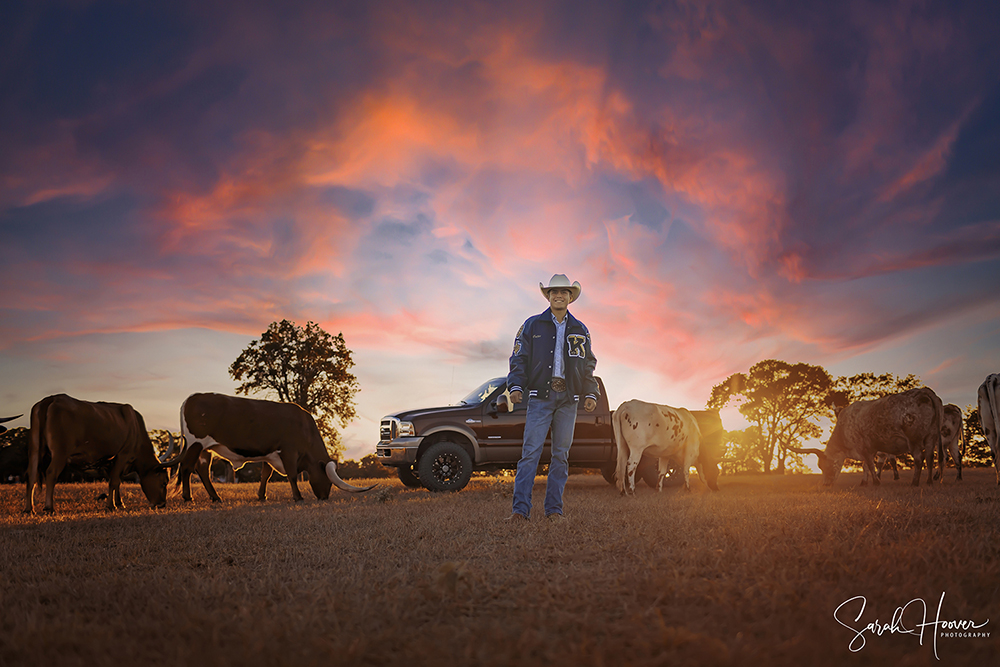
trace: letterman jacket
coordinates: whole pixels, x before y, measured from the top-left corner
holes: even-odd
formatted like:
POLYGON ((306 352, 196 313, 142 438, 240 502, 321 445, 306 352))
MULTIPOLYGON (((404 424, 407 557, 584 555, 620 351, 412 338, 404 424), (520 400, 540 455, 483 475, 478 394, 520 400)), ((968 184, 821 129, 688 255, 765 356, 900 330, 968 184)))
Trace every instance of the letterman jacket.
MULTIPOLYGON (((548 398, 551 384, 555 347, 556 329, 550 308, 542 313, 528 318, 517 333, 509 365, 507 383, 509 391, 521 391, 529 397, 548 398)), ((564 372, 568 393, 573 395, 576 401, 582 396, 597 399, 601 392, 593 374, 597 361, 592 351, 590 334, 586 326, 567 311, 566 333, 563 351, 564 357, 564 372)))

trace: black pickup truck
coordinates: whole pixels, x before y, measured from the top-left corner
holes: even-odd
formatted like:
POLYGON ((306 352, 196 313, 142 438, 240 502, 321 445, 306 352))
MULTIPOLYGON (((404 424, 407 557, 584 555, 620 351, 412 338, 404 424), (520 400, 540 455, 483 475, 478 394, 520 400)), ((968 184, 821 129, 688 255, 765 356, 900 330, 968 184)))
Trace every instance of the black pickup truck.
MULTIPOLYGON (((466 486, 474 470, 515 469, 521 453, 527 401, 515 404, 512 412, 498 410, 497 401, 508 404, 505 376, 484 382, 456 405, 396 413, 382 419, 376 455, 383 465, 397 468, 399 477, 407 486, 422 486, 433 491, 458 491, 466 486)), ((571 467, 599 468, 608 482, 613 484, 617 455, 609 405, 602 380, 597 378, 601 391, 597 408, 590 414, 579 408, 569 460, 571 467)), ((550 442, 547 438, 541 462, 548 463, 550 459, 550 442)))
MULTIPOLYGON (((397 468, 399 477, 406 486, 421 487, 434 491, 458 491, 466 486, 474 470, 516 469, 521 452, 527 402, 515 404, 512 413, 497 408, 498 400, 509 405, 505 376, 483 383, 456 405, 396 413, 381 419, 380 441, 376 447, 376 456, 384 466, 397 468)), ((569 460, 571 467, 599 469, 607 482, 614 485, 617 454, 610 409, 603 381, 597 377, 601 392, 597 408, 590 414, 579 408, 569 460)), ((699 424, 701 435, 699 462, 711 489, 717 489, 718 463, 724 449, 722 424, 717 411, 692 411, 699 424)), ((658 464, 655 458, 644 455, 635 474, 655 489, 659 484, 658 464)), ((664 486, 680 485, 683 479, 674 465, 664 481, 664 486)), ((547 439, 541 462, 548 463, 550 459, 550 443, 547 439)))

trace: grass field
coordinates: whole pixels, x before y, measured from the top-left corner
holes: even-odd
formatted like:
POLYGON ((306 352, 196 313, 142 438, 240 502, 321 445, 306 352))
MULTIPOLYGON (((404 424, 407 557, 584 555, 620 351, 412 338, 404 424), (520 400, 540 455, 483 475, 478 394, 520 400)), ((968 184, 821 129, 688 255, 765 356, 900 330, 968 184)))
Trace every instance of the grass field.
MULTIPOLYGON (((571 475, 566 494, 567 521, 509 525, 511 478, 476 477, 461 494, 440 494, 405 488, 394 479, 359 497, 336 492, 331 501, 292 504, 288 484, 273 484, 266 504, 256 502, 256 485, 221 485, 222 505, 212 506, 198 483, 193 504, 172 497, 166 510, 150 511, 136 485, 122 485, 126 512, 104 513, 98 484, 58 486, 55 516, 23 516, 23 486, 0 485, 0 664, 5 665, 530 665, 870 665, 995 664, 1000 651, 1000 499, 993 470, 967 470, 961 484, 949 469, 945 484, 915 489, 904 480, 859 489, 859 475, 842 475, 833 488, 822 488, 819 476, 722 477, 718 494, 695 481, 690 495, 672 489, 660 495, 641 485, 635 498, 622 498, 597 475, 571 475), (923 639, 901 630, 938 619, 971 621, 990 637, 948 637, 943 626, 927 625, 923 639), (906 607, 902 624, 887 629, 898 607, 906 607), (878 619, 880 632, 856 633, 878 619)), ((544 478, 536 480, 536 512, 542 500, 544 478)))

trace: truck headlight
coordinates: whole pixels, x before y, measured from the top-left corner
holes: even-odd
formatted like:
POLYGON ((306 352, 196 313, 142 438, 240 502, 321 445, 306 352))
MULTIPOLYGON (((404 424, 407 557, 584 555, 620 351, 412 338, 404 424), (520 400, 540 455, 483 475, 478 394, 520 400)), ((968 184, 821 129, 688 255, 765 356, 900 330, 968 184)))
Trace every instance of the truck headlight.
POLYGON ((399 423, 398 437, 415 437, 415 429, 412 423, 413 422, 401 421, 399 423))

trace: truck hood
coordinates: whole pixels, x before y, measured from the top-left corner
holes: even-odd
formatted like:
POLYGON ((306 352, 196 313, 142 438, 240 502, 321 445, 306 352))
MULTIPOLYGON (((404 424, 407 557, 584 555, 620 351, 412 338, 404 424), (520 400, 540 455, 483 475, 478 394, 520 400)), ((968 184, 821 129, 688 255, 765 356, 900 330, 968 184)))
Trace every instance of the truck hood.
POLYGON ((469 413, 480 414, 483 404, 473 404, 471 405, 462 405, 431 408, 427 408, 403 411, 389 415, 387 417, 393 417, 402 421, 412 421, 427 416, 439 416, 452 414, 469 413))

